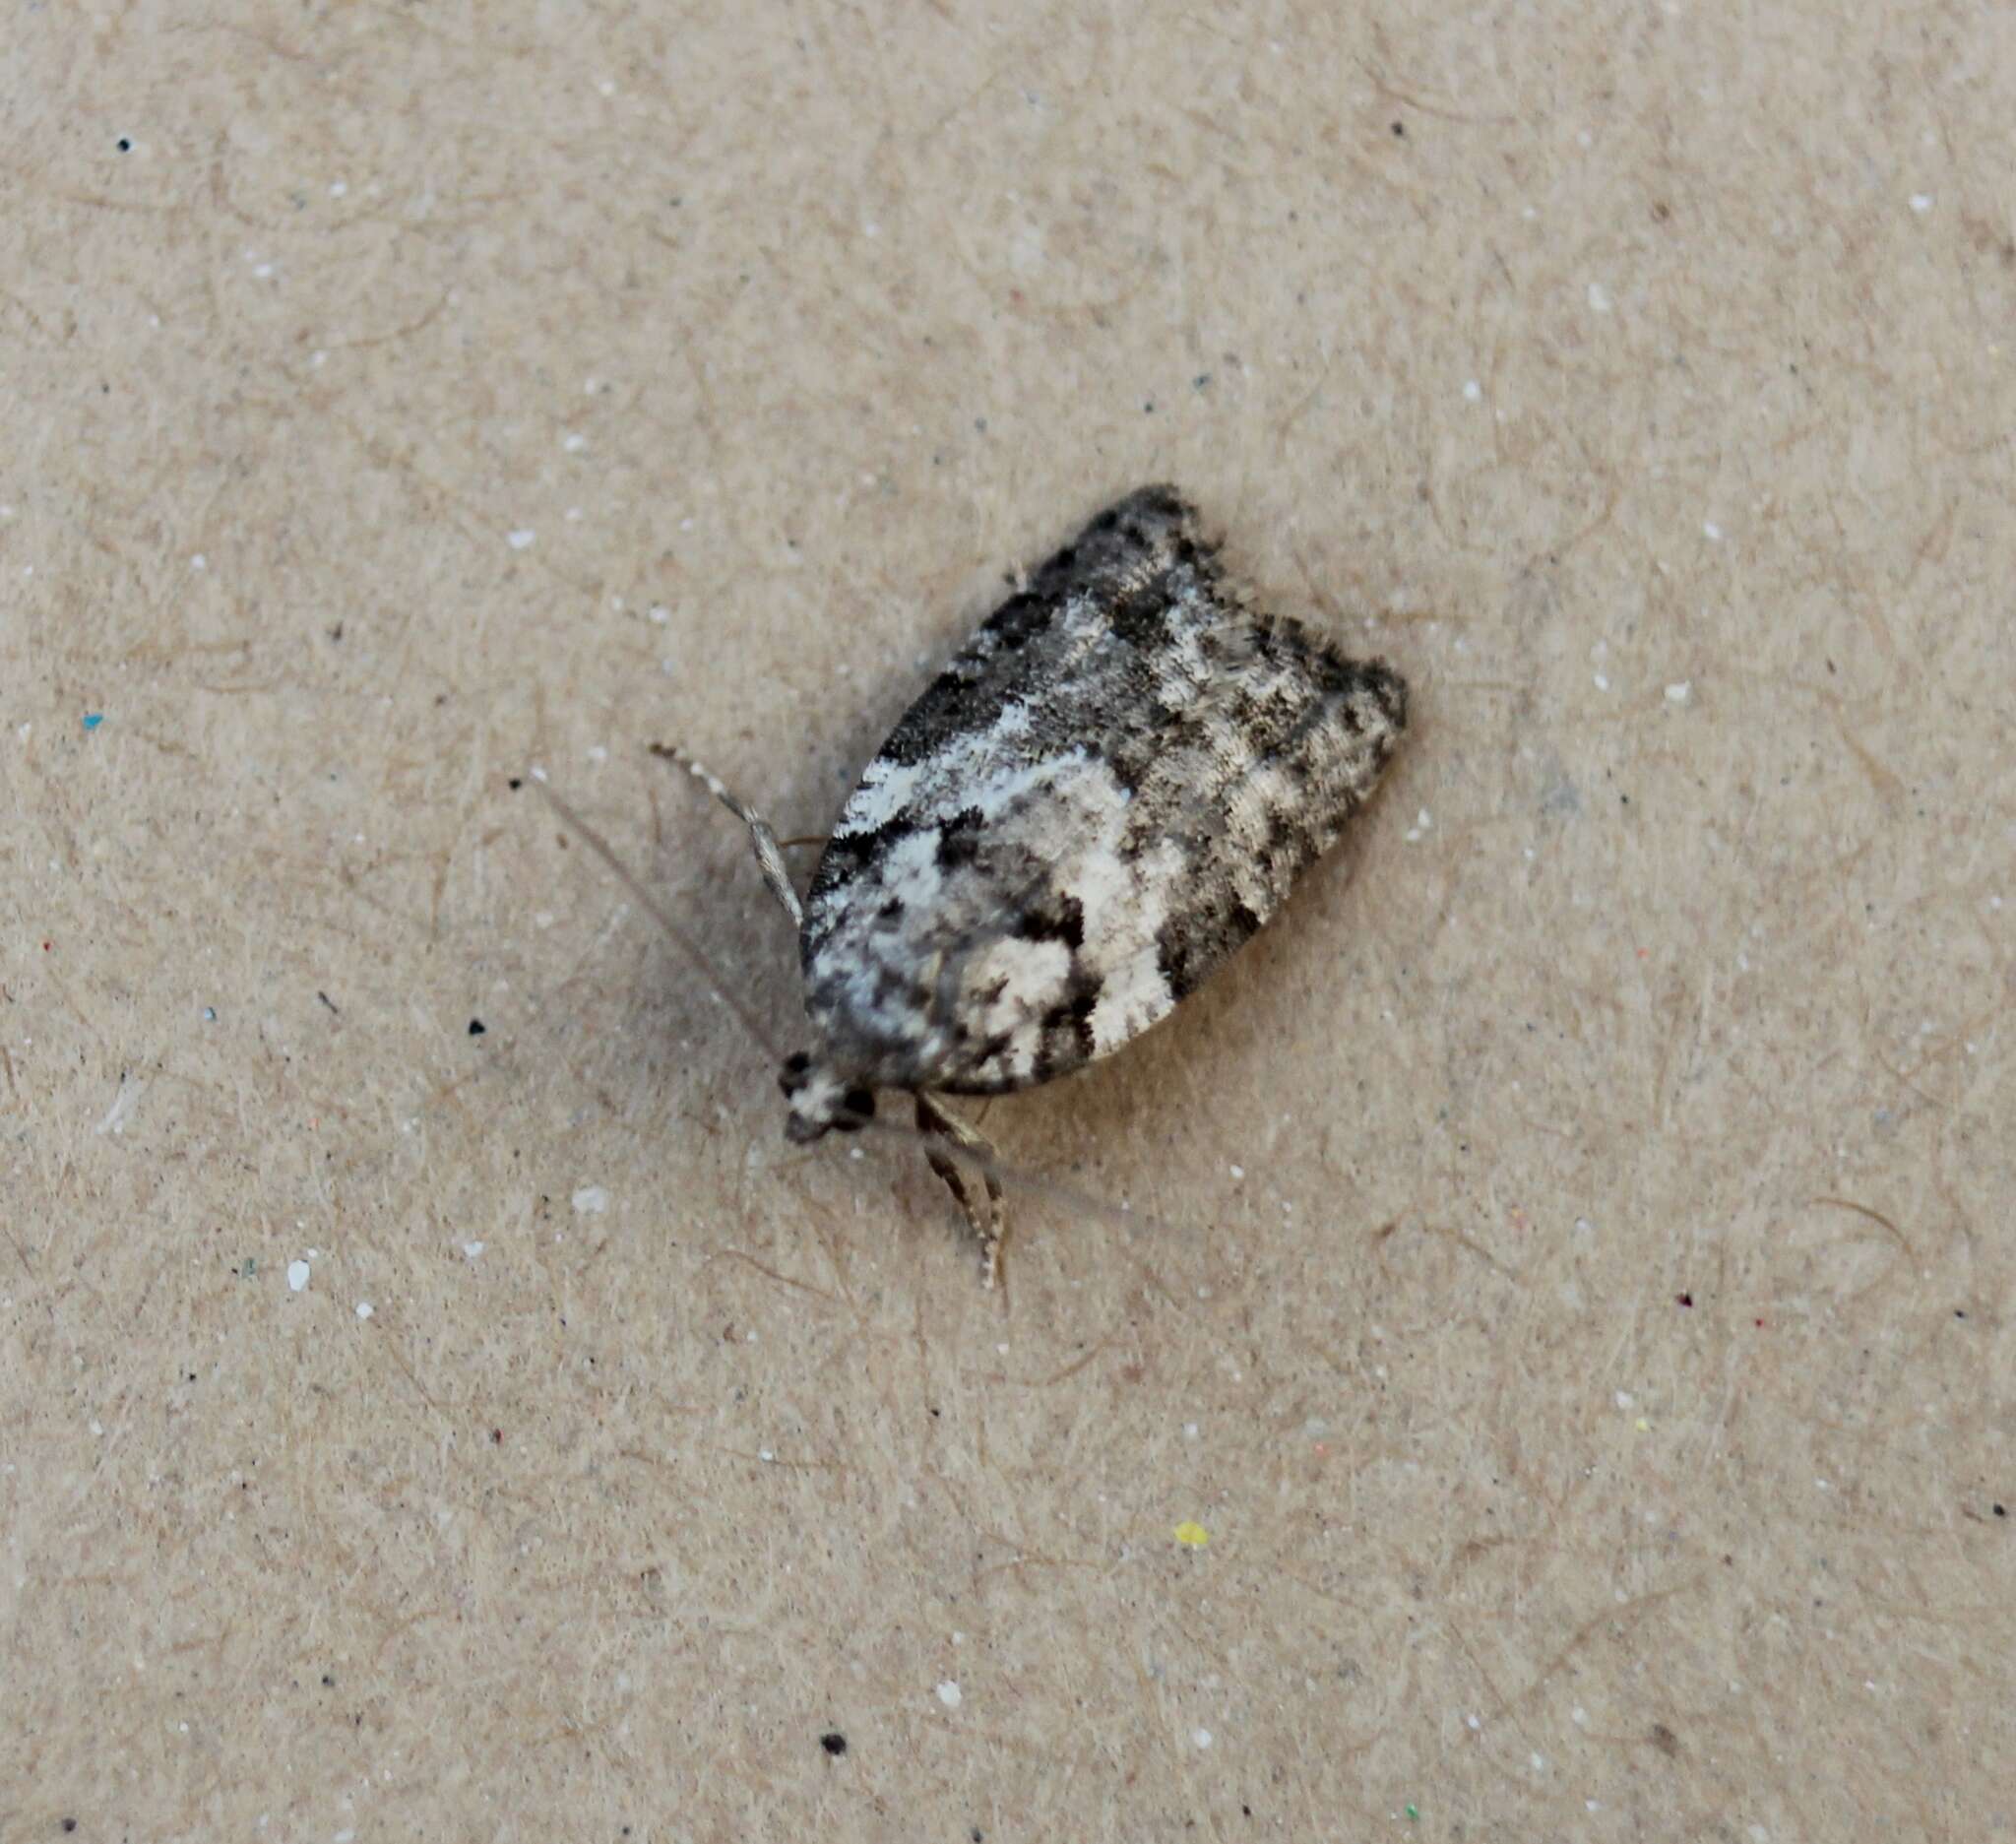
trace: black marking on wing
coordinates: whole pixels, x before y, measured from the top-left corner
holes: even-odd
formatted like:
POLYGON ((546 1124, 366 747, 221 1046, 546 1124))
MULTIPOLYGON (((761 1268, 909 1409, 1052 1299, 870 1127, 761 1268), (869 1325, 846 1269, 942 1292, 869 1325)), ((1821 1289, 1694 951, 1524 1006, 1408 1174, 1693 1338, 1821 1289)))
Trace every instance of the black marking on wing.
POLYGON ((935 860, 942 872, 948 873, 972 865, 979 857, 983 816, 977 806, 969 806, 942 823, 935 860))
POLYGON ((1013 931, 1017 937, 1034 941, 1056 940, 1075 951, 1084 944, 1084 911, 1082 902, 1073 895, 1048 895, 1039 905, 1026 910, 1016 921, 1013 931))
POLYGON ((801 963, 808 964, 817 947, 815 920, 821 913, 819 906, 823 896, 851 882, 863 867, 887 852, 898 841, 918 829, 915 817, 898 812, 880 826, 862 833, 835 833, 824 847, 805 900, 806 920, 800 940, 801 963))
POLYGON ((1168 918, 1157 937, 1159 966, 1176 1002, 1180 1002, 1263 924, 1259 916, 1229 891, 1200 892, 1197 901, 1168 918))
POLYGON ((1092 1059, 1097 1048, 1092 1020, 1102 987, 1096 980, 1075 981, 1071 996, 1045 1013, 1042 1022, 1042 1035, 1034 1070, 1034 1081, 1040 1083, 1092 1059))

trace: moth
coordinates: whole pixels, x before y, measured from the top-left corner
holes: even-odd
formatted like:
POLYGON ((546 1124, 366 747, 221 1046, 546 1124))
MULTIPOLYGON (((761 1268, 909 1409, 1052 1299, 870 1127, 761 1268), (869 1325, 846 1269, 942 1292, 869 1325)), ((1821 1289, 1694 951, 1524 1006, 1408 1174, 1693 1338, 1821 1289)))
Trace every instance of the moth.
POLYGON ((1169 485, 1146 485, 1117 500, 1025 577, 911 707, 859 777, 800 902, 773 828, 698 761, 661 744, 746 825, 766 883, 797 930, 810 1045, 783 1064, 788 1137, 801 1144, 869 1124, 878 1089, 911 1095, 926 1155, 980 1240, 989 1286, 997 1276, 1004 1218, 992 1147, 937 1100, 1034 1088, 1114 1052, 1164 1018, 1264 924, 1372 792, 1407 725, 1407 684, 1384 661, 1354 661, 1295 619, 1260 612, 1226 576, 1191 504, 1169 485), (972 1155, 982 1184, 970 1187, 953 1152, 972 1155))

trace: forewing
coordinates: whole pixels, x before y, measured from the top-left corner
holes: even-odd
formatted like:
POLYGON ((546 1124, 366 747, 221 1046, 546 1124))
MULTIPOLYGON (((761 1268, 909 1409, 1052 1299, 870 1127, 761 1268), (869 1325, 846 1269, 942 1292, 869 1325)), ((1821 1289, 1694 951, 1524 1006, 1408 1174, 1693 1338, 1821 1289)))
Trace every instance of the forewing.
POLYGON ((1376 779, 1404 721, 1405 686, 1382 666, 1350 663, 1293 623, 1244 614, 1226 598, 1190 508, 1167 488, 1145 488, 1102 513, 1001 606, 904 718, 849 801, 812 882, 801 944, 809 1009, 837 1064, 875 1084, 986 1092, 1039 1083, 1117 1048, 1163 1016, 1273 913, 1296 873, 1326 846, 1376 779))

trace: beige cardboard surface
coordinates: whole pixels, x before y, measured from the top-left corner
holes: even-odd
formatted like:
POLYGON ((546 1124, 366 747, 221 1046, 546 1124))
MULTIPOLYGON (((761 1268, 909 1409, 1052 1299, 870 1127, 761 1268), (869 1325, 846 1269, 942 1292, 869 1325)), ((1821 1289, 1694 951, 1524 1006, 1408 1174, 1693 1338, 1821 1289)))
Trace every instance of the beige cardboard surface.
POLYGON ((2016 16, 2001 6, 962 6, 923 7, 10 6, 0 24, 0 807, 7 828, 0 1021, 0 1838, 162 1839, 1975 1839, 2016 1828, 2016 1332, 2014 1234, 2016 16), (794 834, 819 835, 889 726, 1018 565, 1119 488, 1166 477, 1196 494, 1265 597, 1410 675, 1416 726, 1377 805, 1231 971, 1111 1064, 984 1113, 1021 1185, 1007 1298, 983 1294, 949 1201, 910 1146, 789 1148, 771 1062, 632 898, 515 778, 536 765, 599 826, 785 1049, 798 1038, 793 949, 729 821, 645 754, 684 740, 794 834))

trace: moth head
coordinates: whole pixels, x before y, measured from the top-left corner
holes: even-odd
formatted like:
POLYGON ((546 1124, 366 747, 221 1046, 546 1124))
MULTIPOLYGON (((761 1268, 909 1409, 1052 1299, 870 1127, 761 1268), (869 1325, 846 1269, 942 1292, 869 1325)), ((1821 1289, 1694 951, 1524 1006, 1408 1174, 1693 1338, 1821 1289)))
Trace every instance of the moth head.
POLYGON ((850 1082, 828 1065, 801 1051, 786 1059, 779 1084, 789 1105, 786 1128, 788 1139, 802 1144, 816 1140, 829 1131, 855 1131, 874 1118, 875 1105, 871 1090, 850 1082))

